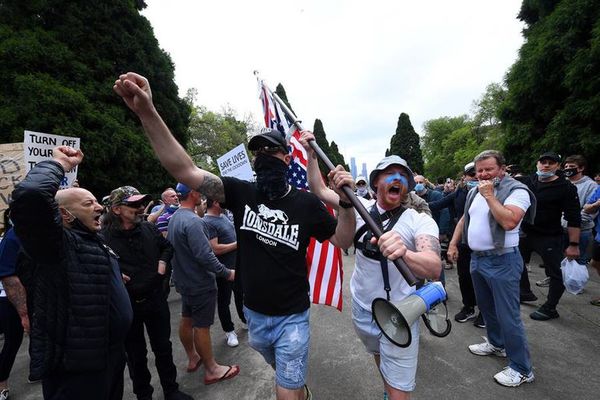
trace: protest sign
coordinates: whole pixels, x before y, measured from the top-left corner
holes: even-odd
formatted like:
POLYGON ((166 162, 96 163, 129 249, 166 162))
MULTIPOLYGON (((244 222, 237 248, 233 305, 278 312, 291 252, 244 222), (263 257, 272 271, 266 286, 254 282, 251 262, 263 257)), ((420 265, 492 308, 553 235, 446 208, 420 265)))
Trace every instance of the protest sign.
MULTIPOLYGON (((23 143, 11 143, 7 144, 0 144, 0 214, 2 214, 9 204, 11 195, 16 186, 26 175, 24 162, 23 143)), ((3 219, 0 217, 0 225, 3 230, 3 219)))
POLYGON ((249 158, 243 143, 241 144, 217 159, 217 162, 222 176, 228 176, 237 178, 248 181, 254 181, 254 173, 251 167, 249 158))
MULTIPOLYGON (((72 147, 76 149, 80 149, 80 138, 48 134, 30 131, 25 130, 24 133, 24 159, 26 171, 29 172, 38 162, 52 158, 52 148, 63 145, 72 147)), ((63 180, 60 185, 60 189, 71 187, 77 176, 77 166, 71 170, 66 172, 63 180)))

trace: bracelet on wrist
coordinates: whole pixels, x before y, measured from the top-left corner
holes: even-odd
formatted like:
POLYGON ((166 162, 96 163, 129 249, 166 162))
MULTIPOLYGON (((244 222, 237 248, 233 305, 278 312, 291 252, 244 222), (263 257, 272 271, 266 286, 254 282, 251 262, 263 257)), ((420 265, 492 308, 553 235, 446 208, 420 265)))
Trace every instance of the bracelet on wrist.
POLYGON ((338 203, 338 204, 341 208, 348 209, 353 207, 351 203, 343 201, 340 199, 338 203))
POLYGON ((569 246, 579 246, 579 243, 577 242, 569 242, 569 246))

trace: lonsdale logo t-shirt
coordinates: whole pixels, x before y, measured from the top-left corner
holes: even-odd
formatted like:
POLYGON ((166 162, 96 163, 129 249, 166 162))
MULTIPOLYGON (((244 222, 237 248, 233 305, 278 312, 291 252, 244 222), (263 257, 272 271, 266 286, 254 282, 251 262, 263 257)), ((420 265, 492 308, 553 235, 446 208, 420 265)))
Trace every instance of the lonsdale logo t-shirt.
POLYGON ((307 276, 306 251, 311 236, 320 241, 328 239, 335 233, 337 222, 315 195, 292 188, 290 192, 281 199, 269 200, 258 191, 255 184, 228 177, 222 178, 225 189, 225 206, 233 213, 238 245, 238 262, 243 285, 245 305, 254 311, 268 315, 288 315, 305 311, 309 306, 309 288, 307 276))

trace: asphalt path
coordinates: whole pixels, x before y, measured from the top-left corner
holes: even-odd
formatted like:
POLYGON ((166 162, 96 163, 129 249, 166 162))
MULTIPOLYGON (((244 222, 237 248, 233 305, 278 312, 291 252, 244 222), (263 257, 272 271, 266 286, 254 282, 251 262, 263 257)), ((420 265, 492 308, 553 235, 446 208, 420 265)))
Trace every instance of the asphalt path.
MULTIPOLYGON (((600 279, 595 270, 590 269, 590 281, 581 295, 564 294, 558 308, 560 319, 543 322, 531 320, 528 315, 545 299, 547 288, 535 287, 534 282, 545 277, 534 258, 530 278, 534 292, 539 298, 538 302, 522 305, 521 312, 529 342, 536 381, 517 388, 505 388, 495 383, 492 377, 506 365, 506 358, 473 356, 467 349, 467 345, 481 342, 485 332, 469 323, 453 323, 452 333, 445 338, 438 338, 429 334, 422 323, 417 384, 413 399, 481 400, 492 399, 567 399, 600 400, 600 380, 597 372, 600 365, 600 308, 589 304, 591 297, 600 296, 600 279)), ((316 400, 353 399, 383 399, 383 387, 374 363, 357 338, 352 327, 350 312, 349 280, 353 270, 354 256, 344 256, 344 302, 343 313, 326 306, 311 306, 311 342, 308 381, 316 400)), ((218 362, 224 364, 239 364, 242 370, 236 378, 208 386, 203 385, 203 368, 192 374, 184 372, 188 361, 177 336, 181 302, 174 290, 169 297, 174 355, 181 389, 197 399, 210 400, 239 399, 274 399, 274 373, 259 354, 247 346, 247 332, 240 327, 238 319, 234 318, 240 343, 235 349, 227 347, 218 319, 212 329, 213 351, 218 362)), ((27 383, 28 355, 28 341, 26 337, 21 348, 10 378, 11 400, 42 400, 41 383, 27 383)), ((446 270, 449 312, 452 316, 461 309, 461 300, 456 270, 446 270)), ((155 400, 163 398, 151 353, 149 357, 155 390, 155 400)), ((125 399, 134 399, 128 372, 125 371, 125 399)))

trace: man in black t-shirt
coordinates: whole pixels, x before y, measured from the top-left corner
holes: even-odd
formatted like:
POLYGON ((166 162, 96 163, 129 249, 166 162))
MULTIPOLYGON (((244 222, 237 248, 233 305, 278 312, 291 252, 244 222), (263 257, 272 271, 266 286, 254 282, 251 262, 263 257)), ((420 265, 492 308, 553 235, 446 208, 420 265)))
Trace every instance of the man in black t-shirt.
POLYGON ((339 195, 342 204, 337 221, 328 213, 324 205, 313 194, 297 190, 287 183, 286 176, 292 158, 285 140, 279 132, 269 130, 253 137, 249 143, 249 149, 255 154, 254 167, 258 179, 255 184, 228 177, 220 178, 197 167, 171 134, 154 107, 149 84, 145 78, 135 73, 127 73, 119 77, 113 88, 140 118, 151 143, 163 166, 178 180, 221 203, 233 213, 238 243, 239 261, 245 299, 245 311, 248 322, 250 344, 275 368, 277 400, 299 400, 310 397, 305 385, 309 338, 308 320, 309 300, 309 289, 305 256, 310 236, 322 241, 326 239, 342 249, 351 246, 355 225, 354 213, 340 187, 353 184, 351 175, 339 166, 328 175, 339 195))
MULTIPOLYGON (((579 243, 581 220, 580 205, 576 187, 562 176, 558 171, 560 166, 560 158, 555 152, 546 152, 538 158, 536 175, 520 178, 536 196, 537 204, 535 219, 533 224, 523 223, 521 228, 524 235, 521 239, 519 245, 521 253, 525 255, 537 252, 541 257, 550 281, 547 301, 529 316, 533 319, 541 322, 559 317, 556 307, 565 289, 563 282, 561 268, 561 260, 565 257, 569 259, 578 259, 580 255, 579 248, 579 243), (567 227, 569 243, 565 247, 563 241, 563 229, 561 223, 561 215, 567 222, 567 227)), ((531 290, 527 270, 523 268, 521 280, 521 301, 533 301, 538 300, 531 290)))

